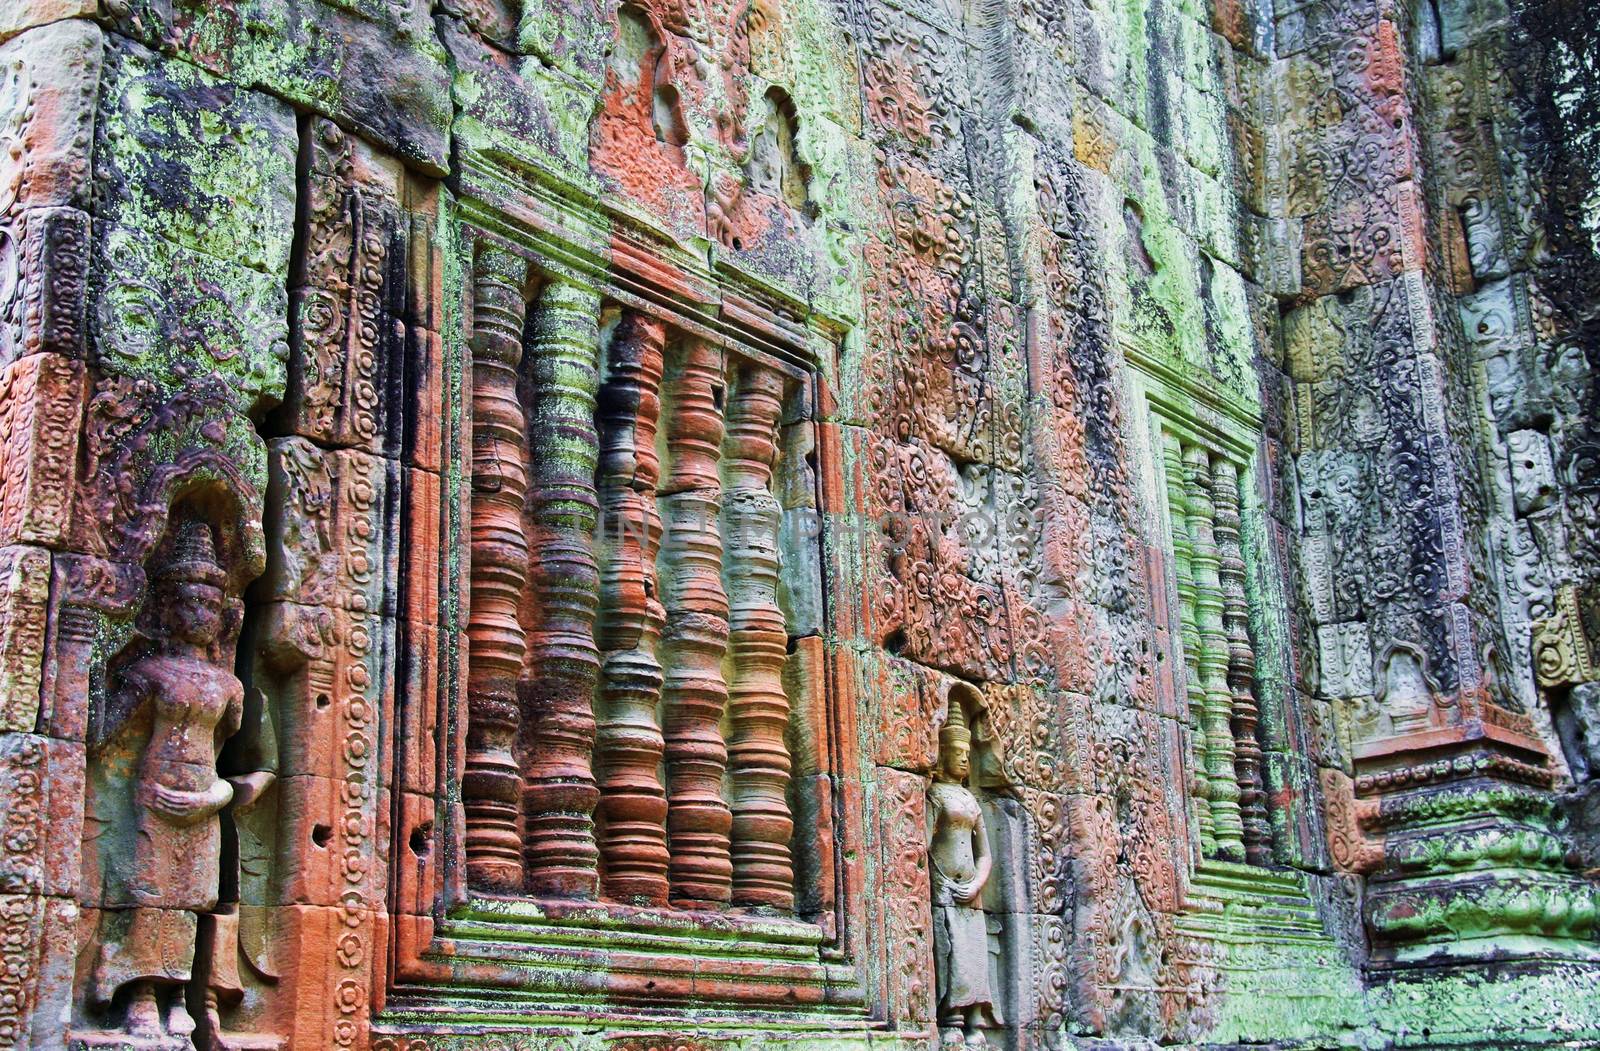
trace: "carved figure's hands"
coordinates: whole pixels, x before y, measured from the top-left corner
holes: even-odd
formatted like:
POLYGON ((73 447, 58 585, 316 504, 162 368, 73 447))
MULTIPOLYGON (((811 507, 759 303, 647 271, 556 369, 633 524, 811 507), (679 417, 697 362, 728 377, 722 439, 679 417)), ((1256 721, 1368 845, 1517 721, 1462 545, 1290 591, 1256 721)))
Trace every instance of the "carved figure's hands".
POLYGON ((233 789, 232 803, 236 812, 248 811, 275 781, 275 774, 269 771, 258 771, 248 774, 226 779, 233 789))
POLYGON ((233 786, 224 780, 218 780, 208 789, 201 791, 180 790, 159 784, 152 786, 148 804, 151 808, 179 826, 193 825, 214 815, 227 805, 233 794, 233 786))
POLYGON ((982 886, 974 880, 956 881, 952 886, 952 892, 957 903, 969 907, 975 905, 981 893, 982 886))

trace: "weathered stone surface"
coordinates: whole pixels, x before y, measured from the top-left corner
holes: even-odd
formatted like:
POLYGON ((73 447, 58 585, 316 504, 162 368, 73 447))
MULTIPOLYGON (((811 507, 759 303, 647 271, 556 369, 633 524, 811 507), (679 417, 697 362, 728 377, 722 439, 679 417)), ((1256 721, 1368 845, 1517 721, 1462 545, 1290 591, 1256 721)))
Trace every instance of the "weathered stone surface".
POLYGON ((259 412, 281 400, 285 387, 288 350, 287 301, 281 275, 267 274, 189 250, 158 234, 135 227, 101 224, 92 305, 98 336, 93 362, 105 372, 174 391, 185 378, 220 377, 228 386, 233 403, 242 411, 259 412))
POLYGON ((292 111, 283 102, 218 79, 186 61, 165 57, 118 39, 108 50, 96 132, 95 213, 113 224, 141 229, 217 259, 276 275, 286 272, 293 231, 297 137, 292 111))
POLYGON ((6 732, 0 739, 0 797, 4 802, 5 821, 4 854, 0 858, 0 879, 10 892, 58 898, 75 898, 79 892, 78 838, 83 826, 84 756, 82 746, 27 733, 6 732))
POLYGON ((393 615, 394 596, 387 589, 392 579, 391 560, 398 554, 386 540, 387 509, 400 482, 393 463, 355 450, 328 451, 298 437, 275 440, 269 448, 269 499, 278 510, 273 523, 272 554, 260 585, 271 599, 293 602, 303 606, 393 615))
POLYGON ((427 7, 416 3, 382 4, 336 0, 246 0, 217 4, 175 6, 155 0, 131 0, 111 12, 116 27, 147 46, 178 55, 207 68, 228 81, 318 112, 365 134, 409 162, 440 175, 447 167, 450 80, 442 51, 433 36, 427 7))
POLYGON ((6 439, 0 450, 0 544, 28 543, 58 548, 70 533, 74 479, 85 397, 83 369, 79 363, 56 355, 40 354, 10 363, 0 375, 0 420, 6 439))
POLYGON ((377 0, 30 0, 0 11, 0 913, 0 1047, 761 1051, 780 1042, 839 1049, 1584 1044, 1600 1041, 1594 792, 1600 760, 1600 437, 1595 428, 1598 161, 1591 17, 1574 0, 1457 0, 1449 4, 890 0, 639 3, 377 0))
POLYGON ((36 206, 71 206, 87 209, 91 196, 92 145, 102 72, 104 37, 97 25, 83 20, 65 20, 46 25, 52 12, 37 9, 53 4, 9 5, 3 18, 21 15, 19 22, 0 30, 0 38, 8 37, 34 17, 40 26, 0 46, 0 67, 4 72, 4 93, 0 108, 0 126, 5 128, 6 153, 0 163, 0 213, 36 206))
POLYGON ((71 208, 40 208, 17 211, 0 235, 7 264, 16 274, 0 306, 0 362, 9 363, 33 353, 47 352, 82 360, 86 355, 89 341, 88 328, 89 283, 91 264, 90 215, 71 208))
POLYGON ((48 552, 36 548, 13 546, 0 549, 0 733, 33 733, 38 721, 43 681, 42 663, 45 650, 46 618, 49 601, 50 558, 48 552))

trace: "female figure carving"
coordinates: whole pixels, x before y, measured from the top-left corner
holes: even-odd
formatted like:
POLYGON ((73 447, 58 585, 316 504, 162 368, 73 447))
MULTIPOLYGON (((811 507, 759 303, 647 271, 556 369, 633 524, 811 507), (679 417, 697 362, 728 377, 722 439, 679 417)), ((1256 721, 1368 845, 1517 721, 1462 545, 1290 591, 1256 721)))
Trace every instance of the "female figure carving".
POLYGON ((225 573, 217 561, 210 525, 192 518, 179 525, 170 552, 152 578, 151 610, 159 627, 155 649, 122 669, 120 705, 128 714, 129 742, 144 737, 135 727, 150 726, 140 754, 131 757, 133 822, 131 853, 119 877, 123 888, 110 894, 101 921, 101 943, 93 977, 93 998, 104 1005, 118 999, 125 1003, 124 1031, 144 1046, 188 1048, 196 1025, 186 1008, 184 989, 193 974, 199 914, 211 912, 218 902, 221 846, 220 811, 232 801, 243 805, 264 790, 272 775, 254 774, 229 781, 218 776, 217 763, 222 745, 241 725, 243 686, 223 661, 225 573))
POLYGON ((993 1017, 987 924, 980 898, 991 874, 992 862, 981 805, 965 783, 970 769, 971 735, 958 698, 951 697, 948 720, 940 732, 939 762, 929 794, 931 830, 929 853, 933 899, 938 1015, 944 1046, 983 1047, 986 1042, 980 1026, 993 1017))

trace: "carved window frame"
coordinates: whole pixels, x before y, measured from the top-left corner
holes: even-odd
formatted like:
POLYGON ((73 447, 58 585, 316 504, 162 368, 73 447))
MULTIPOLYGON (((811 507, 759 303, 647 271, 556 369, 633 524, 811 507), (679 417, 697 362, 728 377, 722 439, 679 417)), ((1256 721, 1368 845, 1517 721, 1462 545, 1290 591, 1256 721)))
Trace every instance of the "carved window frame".
MULTIPOLYGON (((1321 854, 1320 822, 1305 784, 1297 784, 1290 766, 1308 761, 1297 701, 1289 621, 1290 590, 1284 570, 1284 532, 1275 528, 1263 496, 1265 462, 1263 422, 1257 411, 1207 379, 1135 352, 1130 354, 1129 383, 1133 393, 1135 444, 1148 497, 1145 531, 1161 569, 1149 583, 1161 595, 1156 624, 1170 674, 1160 677, 1163 709, 1183 724, 1185 744, 1180 760, 1184 818, 1191 846, 1191 893, 1220 879, 1242 876, 1264 889, 1321 854), (1231 467, 1237 478, 1237 504, 1249 641, 1253 651, 1257 736, 1261 751, 1260 774, 1270 838, 1270 858, 1236 863, 1207 855, 1202 845, 1195 787, 1195 727, 1189 713, 1187 657, 1172 504, 1164 449, 1169 436, 1231 467)), ((1278 888, 1304 896, 1298 876, 1278 888)))
MULTIPOLYGON (((851 594, 848 565, 829 556, 838 489, 826 479, 842 477, 839 448, 824 437, 819 410, 828 400, 824 374, 845 337, 844 329, 763 281, 722 261, 710 268, 667 237, 609 209, 577 203, 585 196, 502 156, 464 155, 454 256, 463 299, 470 302, 473 260, 485 246, 517 255, 540 276, 580 284, 610 306, 643 313, 683 335, 714 342, 731 356, 777 368, 799 384, 813 431, 816 537, 822 618, 819 634, 801 637, 806 696, 791 694, 791 741, 810 737, 808 754, 794 754, 790 804, 808 794, 814 814, 795 806, 796 908, 793 917, 729 911, 701 911, 553 898, 487 896, 470 890, 464 877, 462 777, 465 736, 472 450, 466 446, 472 399, 470 346, 459 347, 449 376, 442 460, 446 465, 439 544, 441 574, 436 681, 402 676, 395 727, 436 729, 437 798, 397 798, 392 805, 389 968, 378 1007, 458 1016, 466 1000, 482 1013, 486 989, 506 998, 498 1022, 570 1021, 603 1000, 610 1010, 663 1020, 725 1008, 783 1023, 872 1028, 860 893, 863 822, 859 799, 841 787, 858 779, 851 675, 839 665, 848 657, 822 644, 825 636, 845 634, 847 611, 833 596, 851 594), (802 887, 798 845, 811 834, 815 860, 802 887)), ((392 763, 399 769, 404 742, 397 739, 392 763)))

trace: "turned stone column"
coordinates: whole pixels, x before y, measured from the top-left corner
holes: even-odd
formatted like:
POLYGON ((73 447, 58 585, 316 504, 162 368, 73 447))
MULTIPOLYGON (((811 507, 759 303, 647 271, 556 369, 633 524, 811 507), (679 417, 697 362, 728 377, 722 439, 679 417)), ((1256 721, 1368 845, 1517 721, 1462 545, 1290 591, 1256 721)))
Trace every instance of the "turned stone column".
POLYGON ((725 450, 724 530, 731 553, 726 576, 730 607, 731 680, 729 692, 729 757, 732 792, 732 898, 735 904, 793 908, 793 866, 789 847, 794 827, 786 796, 792 767, 785 737, 790 709, 781 678, 787 650, 786 621, 778 605, 780 505, 771 490, 776 452, 776 431, 784 388, 784 376, 769 367, 747 363, 740 370, 729 411, 725 450))
POLYGON ((1224 603, 1220 578, 1220 556, 1215 537, 1210 456, 1204 448, 1194 446, 1184 449, 1191 554, 1190 562, 1195 594, 1195 617, 1200 641, 1198 667, 1205 698, 1203 723, 1206 745, 1206 764, 1217 857, 1238 862, 1244 859, 1238 785, 1234 765, 1234 741, 1231 723, 1233 697, 1228 683, 1229 645, 1223 622, 1224 603))
POLYGON ((607 897, 637 904, 664 905, 668 899, 667 798, 658 770, 665 746, 656 711, 663 679, 656 652, 666 615, 658 593, 655 564, 663 528, 655 503, 661 468, 656 449, 665 331, 662 322, 629 312, 619 322, 610 347, 608 375, 599 392, 600 457, 598 473, 602 511, 601 611, 597 633, 604 672, 599 698, 596 767, 601 796, 600 852, 604 860, 602 889, 607 897))
POLYGON ((1216 848, 1210 805, 1210 785, 1206 762, 1205 711, 1206 696, 1199 669, 1200 638, 1196 616, 1196 594, 1191 565, 1192 546, 1189 536, 1188 515, 1189 509, 1181 442, 1174 434, 1163 433, 1163 460, 1167 483, 1175 584, 1178 600, 1187 703, 1191 724, 1194 812, 1203 856, 1213 856, 1216 848))
POLYGON ((661 579, 667 618, 661 650, 664 671, 665 751, 668 797, 670 899, 687 904, 719 904, 730 900, 732 868, 729 853, 731 811, 720 793, 728 756, 719 725, 729 696, 721 668, 728 641, 728 602, 722 583, 722 545, 718 525, 721 497, 718 467, 723 432, 722 405, 725 394, 722 350, 699 339, 688 339, 666 387, 670 410, 665 429, 671 462, 661 490, 660 506, 664 524, 661 579))
POLYGON ((1228 642, 1227 680, 1232 698, 1231 721, 1234 744, 1234 764, 1239 793, 1243 844, 1247 863, 1263 865, 1271 861, 1271 829, 1265 802, 1262 752, 1258 737, 1259 710, 1255 693, 1255 656, 1249 633, 1249 610, 1242 542, 1238 468, 1224 457, 1218 457, 1213 466, 1215 530, 1220 559, 1219 578, 1223 600, 1223 623, 1228 642))
POLYGON ((468 727, 462 789, 465 817, 465 848, 468 883, 477 888, 508 893, 522 890, 523 872, 518 813, 522 777, 513 751, 520 725, 517 685, 523 662, 525 637, 517 614, 529 556, 521 521, 527 481, 523 449, 523 416, 517 397, 517 371, 521 360, 526 266, 517 256, 490 247, 479 254, 473 275, 474 313, 471 341, 472 466, 470 527, 471 561, 469 605, 466 628, 469 650, 467 689, 468 727))
POLYGON ((594 636, 599 580, 592 544, 598 509, 595 485, 597 439, 594 427, 599 298, 593 291, 556 279, 543 286, 530 319, 527 370, 529 385, 528 436, 530 485, 527 504, 529 551, 526 671, 520 685, 525 720, 524 771, 524 849, 527 891, 537 895, 592 898, 599 884, 593 816, 599 794, 591 764, 596 728, 592 704, 599 671, 599 655, 594 636))

